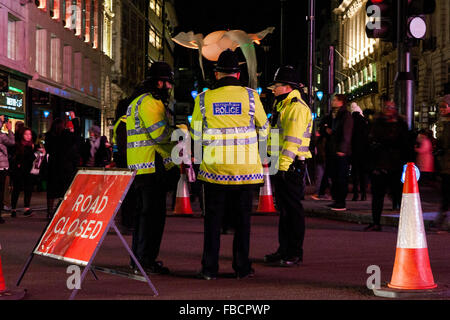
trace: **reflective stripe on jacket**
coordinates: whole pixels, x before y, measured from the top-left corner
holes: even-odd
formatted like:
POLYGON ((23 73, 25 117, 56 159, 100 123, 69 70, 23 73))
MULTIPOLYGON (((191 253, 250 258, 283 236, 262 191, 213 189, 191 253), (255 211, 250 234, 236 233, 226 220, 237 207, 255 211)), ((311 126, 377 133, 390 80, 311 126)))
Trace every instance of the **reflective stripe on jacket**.
POLYGON ((191 135, 195 143, 201 141, 203 146, 203 157, 198 176, 199 180, 222 185, 239 185, 263 183, 263 171, 258 150, 258 133, 261 138, 266 138, 269 124, 258 94, 252 89, 234 85, 226 85, 216 89, 203 92, 196 98, 191 124, 191 135))
POLYGON ((127 130, 127 157, 128 169, 137 170, 137 175, 142 174, 155 173, 155 152, 161 155, 166 170, 174 166, 171 157, 171 151, 174 145, 170 140, 173 129, 170 126, 166 114, 166 110, 164 105, 161 100, 154 99, 150 93, 146 93, 136 98, 128 107, 126 124, 127 130))
POLYGON ((303 159, 311 158, 311 154, 309 150, 310 141, 312 129, 312 115, 310 109, 302 99, 299 90, 292 90, 285 99, 275 104, 274 107, 279 114, 276 125, 271 129, 279 129, 278 139, 271 131, 269 138, 269 151, 273 156, 273 151, 279 151, 278 160, 278 169, 282 171, 287 171, 296 157, 303 159))

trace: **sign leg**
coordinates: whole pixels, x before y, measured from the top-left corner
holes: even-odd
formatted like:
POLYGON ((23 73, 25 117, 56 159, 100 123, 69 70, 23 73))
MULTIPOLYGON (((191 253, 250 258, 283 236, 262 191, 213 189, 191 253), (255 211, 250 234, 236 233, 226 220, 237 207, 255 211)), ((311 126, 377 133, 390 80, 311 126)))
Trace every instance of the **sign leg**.
POLYGON ((134 262, 142 274, 145 278, 150 287, 154 293, 155 296, 158 296, 158 293, 156 289, 153 285, 148 276, 136 258, 132 251, 129 247, 126 241, 121 234, 114 222, 112 222, 112 226, 119 237, 124 246, 132 258, 134 262))

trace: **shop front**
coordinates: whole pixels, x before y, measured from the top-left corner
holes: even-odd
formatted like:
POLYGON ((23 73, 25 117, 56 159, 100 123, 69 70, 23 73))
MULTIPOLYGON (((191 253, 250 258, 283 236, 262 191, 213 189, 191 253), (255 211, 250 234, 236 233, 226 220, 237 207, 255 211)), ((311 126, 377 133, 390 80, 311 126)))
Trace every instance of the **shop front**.
MULTIPOLYGON (((8 120, 12 122, 12 126, 13 132, 17 122, 20 121, 26 123, 26 94, 27 90, 26 79, 22 79, 15 75, 9 73, 5 71, 0 70, 0 115, 4 115, 8 120)), ((1 129, 4 131, 4 128, 1 129)))

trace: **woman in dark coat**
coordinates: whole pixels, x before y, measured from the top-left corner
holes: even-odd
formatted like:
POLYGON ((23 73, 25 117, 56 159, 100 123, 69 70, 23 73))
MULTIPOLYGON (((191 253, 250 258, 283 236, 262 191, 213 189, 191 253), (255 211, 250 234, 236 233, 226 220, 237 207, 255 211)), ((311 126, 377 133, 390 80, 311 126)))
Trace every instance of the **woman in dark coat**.
POLYGON ((98 126, 93 125, 89 130, 90 137, 84 143, 82 149, 82 154, 83 166, 90 167, 104 167, 110 163, 111 159, 110 145, 107 140, 106 136, 101 136, 100 129, 98 126))
POLYGON ((25 209, 24 216, 31 216, 32 212, 30 207, 33 185, 33 175, 30 173, 35 159, 35 147, 33 141, 33 135, 31 129, 24 127, 18 132, 17 141, 11 163, 11 177, 13 189, 12 188, 11 203, 11 217, 16 217, 16 207, 21 190, 24 192, 24 207, 25 209))
POLYGON ((45 142, 45 148, 48 155, 47 178, 47 217, 52 218, 54 211, 54 203, 55 199, 63 198, 65 193, 69 187, 77 171, 77 168, 80 164, 80 137, 79 122, 78 118, 72 117, 71 123, 73 124, 74 130, 72 132, 66 128, 64 119, 56 118, 53 122, 50 131, 46 133, 45 142))

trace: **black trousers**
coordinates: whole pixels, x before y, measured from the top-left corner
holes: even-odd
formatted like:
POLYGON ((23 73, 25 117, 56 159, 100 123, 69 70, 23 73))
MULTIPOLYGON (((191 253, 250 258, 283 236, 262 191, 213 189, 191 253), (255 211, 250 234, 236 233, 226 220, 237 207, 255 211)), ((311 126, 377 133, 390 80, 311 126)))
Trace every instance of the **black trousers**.
POLYGON ((132 246, 132 250, 137 259, 143 267, 147 267, 153 264, 158 256, 162 239, 165 224, 166 214, 166 189, 161 186, 160 177, 156 174, 151 174, 137 175, 133 183, 134 194, 136 198, 136 208, 135 223, 133 233, 132 246))
POLYGON ((5 185, 6 178, 8 174, 8 170, 0 170, 0 213, 2 209, 3 211, 4 205, 4 201, 5 185))
POLYGON ((303 245, 305 233, 305 222, 304 209, 301 202, 302 195, 304 194, 303 183, 304 170, 297 172, 287 171, 284 180, 277 175, 272 177, 273 185, 275 189, 275 200, 280 214, 278 235, 279 243, 278 253, 286 257, 299 257, 303 260, 303 245))
POLYGON ((227 200, 232 199, 235 203, 235 230, 233 242, 233 259, 232 266, 235 272, 241 274, 245 274, 249 272, 251 267, 251 263, 249 259, 250 237, 250 216, 251 216, 254 187, 250 186, 223 186, 209 183, 205 183, 205 204, 204 231, 204 243, 202 261, 202 272, 212 275, 217 275, 219 268, 219 257, 221 232, 220 231, 225 213, 227 200))
POLYGON ((374 224, 379 225, 381 218, 384 202, 384 198, 388 191, 391 193, 392 200, 393 204, 400 204, 401 202, 402 187, 401 180, 401 171, 387 171, 375 170, 371 175, 372 206, 372 215, 374 224))
POLYGON ((334 200, 337 204, 341 204, 345 206, 346 202, 346 197, 348 193, 348 184, 349 166, 349 162, 348 157, 345 156, 341 157, 336 155, 331 157, 329 164, 331 165, 330 172, 332 183, 331 192, 334 200))
POLYGON ((352 168, 351 172, 353 185, 353 190, 352 190, 354 195, 357 196, 359 192, 364 196, 366 195, 367 183, 367 174, 365 169, 366 167, 366 160, 361 157, 354 157, 352 160, 352 168))
POLYGON ((23 191, 24 193, 24 207, 29 209, 31 200, 33 188, 33 176, 29 173, 24 172, 20 170, 16 170, 11 176, 12 182, 13 187, 11 197, 11 208, 16 210, 16 208, 20 193, 23 191))

